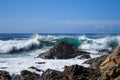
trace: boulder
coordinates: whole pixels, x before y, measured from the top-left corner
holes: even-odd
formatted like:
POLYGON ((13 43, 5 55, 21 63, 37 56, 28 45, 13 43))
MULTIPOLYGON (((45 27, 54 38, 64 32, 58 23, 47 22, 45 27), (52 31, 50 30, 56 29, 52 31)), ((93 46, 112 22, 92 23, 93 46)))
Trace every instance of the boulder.
POLYGON ((87 64, 91 65, 89 67, 94 69, 98 69, 98 68, 100 65, 105 59, 108 55, 104 55, 102 56, 88 60, 83 63, 87 64))
POLYGON ((61 42, 59 43, 51 49, 48 51, 39 55, 38 57, 46 59, 65 59, 76 58, 74 57, 81 55, 85 55, 82 57, 86 58, 90 58, 89 54, 91 53, 89 53, 84 51, 80 51, 74 50, 73 46, 70 44, 63 42, 61 42))
POLYGON ((101 64, 100 66, 100 70, 102 74, 100 78, 100 79, 105 80, 120 80, 120 46, 118 46, 113 53, 108 56, 101 64))
POLYGON ((50 69, 49 69, 45 71, 42 75, 43 80, 69 80, 69 77, 63 73, 62 72, 50 69))
POLYGON ((90 68, 86 68, 82 66, 77 65, 74 65, 70 66, 65 66, 65 68, 63 72, 65 74, 68 76, 69 76, 70 80, 97 80, 97 79, 100 75, 100 71, 96 69, 97 70, 90 68))
POLYGON ((105 53, 106 54, 110 54, 114 51, 106 49, 101 49, 103 50, 99 50, 98 53, 98 54, 103 55, 105 53))
POLYGON ((43 80, 97 80, 97 79, 100 75, 100 74, 99 70, 95 70, 90 68, 86 68, 82 66, 77 65, 73 65, 71 66, 65 66, 64 71, 62 72, 54 70, 49 69, 47 70, 42 74, 43 80))
POLYGON ((0 74, 0 80, 11 80, 11 78, 8 72, 6 71, 2 71, 1 69, 0 74))
POLYGON ((21 78, 20 80, 41 80, 40 77, 40 75, 33 72, 31 72, 27 70, 22 70, 24 71, 21 71, 20 79, 21 78))

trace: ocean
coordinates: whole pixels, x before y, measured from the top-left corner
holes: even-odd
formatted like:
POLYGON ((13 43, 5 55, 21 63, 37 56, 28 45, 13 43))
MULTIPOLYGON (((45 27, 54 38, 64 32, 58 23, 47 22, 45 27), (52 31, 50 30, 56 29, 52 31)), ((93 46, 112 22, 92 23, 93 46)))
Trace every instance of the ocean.
POLYGON ((101 56, 97 54, 98 52, 99 51, 103 49, 114 50, 116 46, 118 46, 120 43, 120 34, 95 34, 97 33, 91 34, 70 34, 58 33, 50 34, 42 33, 40 34, 0 34, 0 70, 5 70, 10 72, 10 74, 19 74, 21 70, 25 70, 23 69, 29 70, 34 72, 39 73, 34 70, 30 69, 29 67, 33 66, 38 68, 39 69, 45 70, 49 68, 58 70, 62 71, 64 66, 66 65, 70 66, 69 65, 77 64, 82 65, 87 67, 89 65, 83 64, 82 64, 86 59, 83 60, 74 58, 75 59, 70 59, 64 60, 66 59, 58 60, 46 59, 36 58, 38 55, 49 50, 51 48, 57 43, 61 42, 65 42, 69 43, 73 45, 75 49, 79 50, 83 50, 91 53, 91 57, 93 58, 101 56), (45 64, 35 64, 38 62, 45 62, 45 64))

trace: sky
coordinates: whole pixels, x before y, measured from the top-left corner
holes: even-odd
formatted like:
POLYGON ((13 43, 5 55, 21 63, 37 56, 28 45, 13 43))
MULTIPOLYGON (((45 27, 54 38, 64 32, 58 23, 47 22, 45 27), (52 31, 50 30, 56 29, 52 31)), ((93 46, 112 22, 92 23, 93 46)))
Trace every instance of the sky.
POLYGON ((0 33, 120 33, 120 0, 0 0, 0 33))

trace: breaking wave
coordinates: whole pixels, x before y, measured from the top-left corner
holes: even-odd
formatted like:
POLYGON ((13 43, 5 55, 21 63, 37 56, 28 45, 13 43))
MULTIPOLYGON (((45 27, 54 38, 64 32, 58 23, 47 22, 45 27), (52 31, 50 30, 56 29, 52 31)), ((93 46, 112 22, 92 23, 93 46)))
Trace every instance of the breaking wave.
POLYGON ((25 51, 29 51, 39 49, 46 47, 51 47, 55 45, 56 43, 61 42, 66 42, 72 44, 73 44, 74 48, 79 49, 90 50, 94 50, 98 51, 96 50, 106 49, 113 50, 116 46, 120 44, 120 36, 109 36, 101 38, 96 38, 98 39, 93 38, 89 38, 85 36, 51 36, 53 35, 44 36, 36 34, 37 35, 33 35, 32 37, 24 39, 24 38, 19 39, 7 40, 0 40, 0 53, 13 53, 25 51))

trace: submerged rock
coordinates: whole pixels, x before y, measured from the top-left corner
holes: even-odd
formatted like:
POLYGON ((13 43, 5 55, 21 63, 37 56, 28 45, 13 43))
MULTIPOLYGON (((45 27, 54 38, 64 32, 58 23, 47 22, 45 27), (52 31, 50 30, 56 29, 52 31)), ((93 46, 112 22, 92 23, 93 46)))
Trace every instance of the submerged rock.
POLYGON ((8 72, 6 71, 2 71, 1 69, 0 74, 0 80, 11 80, 11 78, 8 72))
POLYGON ((62 43, 59 43, 51 49, 48 51, 39 55, 38 57, 46 59, 66 59, 75 58, 76 56, 83 55, 83 58, 90 58, 89 53, 90 55, 90 53, 83 51, 78 51, 74 50, 73 46, 70 44, 64 42, 60 42, 62 43))
POLYGON ((65 68, 63 72, 58 71, 49 69, 45 71, 42 75, 43 79, 46 80, 97 80, 97 79, 100 75, 100 74, 99 70, 95 70, 90 68, 86 68, 82 66, 77 65, 74 65, 70 66, 65 66, 65 68))
POLYGON ((100 66, 100 69, 102 74, 100 78, 100 80, 120 80, 120 46, 118 46, 113 53, 108 56, 105 60, 105 62, 104 60, 100 66))

